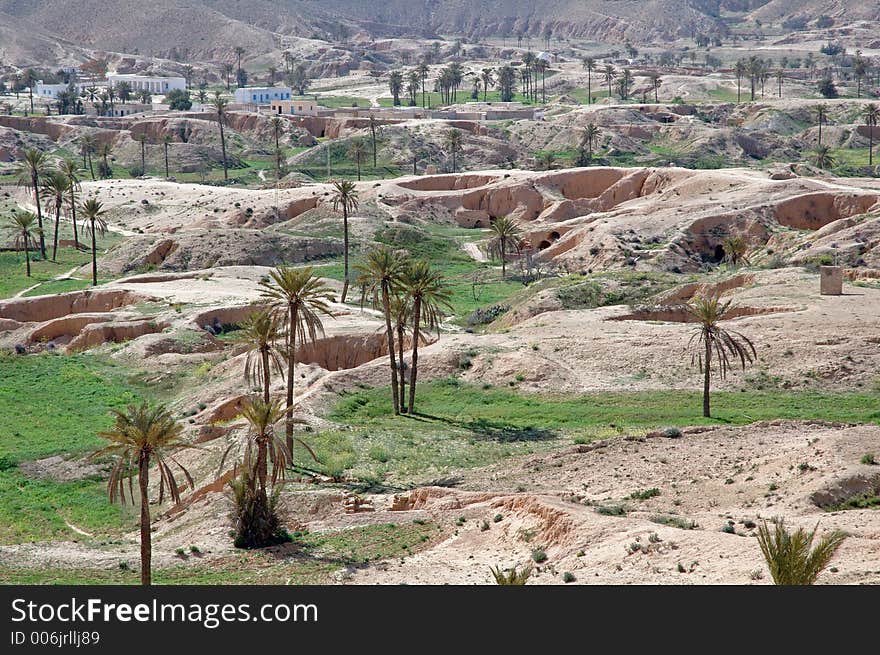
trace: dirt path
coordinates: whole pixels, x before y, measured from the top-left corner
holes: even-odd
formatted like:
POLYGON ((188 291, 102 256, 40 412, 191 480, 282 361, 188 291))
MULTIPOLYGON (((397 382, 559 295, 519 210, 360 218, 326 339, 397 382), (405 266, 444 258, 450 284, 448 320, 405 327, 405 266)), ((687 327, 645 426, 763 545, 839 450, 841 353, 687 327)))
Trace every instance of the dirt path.
POLYGON ((470 242, 465 242, 463 246, 464 251, 476 261, 483 263, 487 262, 488 260, 485 254, 479 247, 476 243, 470 242))
MULTIPOLYGON (((59 281, 72 278, 72 274, 80 267, 74 267, 74 268, 51 279, 49 282, 59 281)), ((46 283, 46 280, 33 285, 18 292, 11 297, 15 298, 20 298, 32 290, 46 283)))

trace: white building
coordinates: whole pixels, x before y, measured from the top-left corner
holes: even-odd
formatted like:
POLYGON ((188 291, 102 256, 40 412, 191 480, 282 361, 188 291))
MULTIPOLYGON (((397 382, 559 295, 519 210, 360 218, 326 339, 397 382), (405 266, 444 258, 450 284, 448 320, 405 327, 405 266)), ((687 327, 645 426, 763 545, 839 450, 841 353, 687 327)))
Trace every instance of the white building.
POLYGON ((240 104, 263 105, 269 104, 273 101, 290 100, 292 92, 291 88, 280 86, 274 87, 243 87, 236 89, 234 94, 236 103, 240 104))
MULTIPOLYGON (((35 98, 39 97, 48 100, 57 100, 59 94, 67 91, 69 85, 64 83, 46 84, 42 80, 38 80, 33 87, 33 94, 35 98)), ((94 86, 99 87, 106 86, 105 82, 97 82, 89 80, 80 81, 74 82, 74 87, 78 95, 81 95, 84 89, 94 86)))
POLYGON ((180 77, 148 76, 140 75, 133 75, 107 74, 107 82, 114 87, 123 82, 128 83, 134 93, 144 90, 146 90, 153 94, 159 94, 163 95, 172 90, 186 90, 186 82, 184 78, 180 77))

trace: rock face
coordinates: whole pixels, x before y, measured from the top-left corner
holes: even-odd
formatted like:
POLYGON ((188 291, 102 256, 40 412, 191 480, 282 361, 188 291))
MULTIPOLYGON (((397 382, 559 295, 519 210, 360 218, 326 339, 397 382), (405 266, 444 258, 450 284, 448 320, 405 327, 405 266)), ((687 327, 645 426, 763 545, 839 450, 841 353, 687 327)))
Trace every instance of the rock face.
POLYGON ((61 294, 18 299, 0 302, 0 319, 10 319, 23 323, 48 321, 73 314, 93 312, 109 312, 115 309, 146 300, 148 299, 135 293, 122 290, 88 290, 61 294))

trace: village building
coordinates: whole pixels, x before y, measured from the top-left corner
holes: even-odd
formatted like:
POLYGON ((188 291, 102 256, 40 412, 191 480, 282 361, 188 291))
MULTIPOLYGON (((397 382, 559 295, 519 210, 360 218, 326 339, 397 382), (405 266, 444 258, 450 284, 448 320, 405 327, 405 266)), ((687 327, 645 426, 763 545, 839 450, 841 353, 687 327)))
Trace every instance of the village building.
POLYGON ((290 100, 292 96, 292 91, 290 87, 278 86, 271 87, 241 87, 235 90, 234 95, 236 104, 247 105, 269 105, 272 101, 290 100))
POLYGON ((314 116, 318 115, 318 104, 316 100, 312 99, 291 99, 289 100, 274 100, 270 102, 270 106, 272 114, 307 116, 314 116))
POLYGON ((145 90, 153 94, 159 94, 163 95, 173 90, 187 90, 186 80, 182 77, 160 76, 150 76, 130 74, 123 75, 117 74, 107 74, 107 80, 110 85, 115 87, 124 82, 128 84, 134 93, 145 90))

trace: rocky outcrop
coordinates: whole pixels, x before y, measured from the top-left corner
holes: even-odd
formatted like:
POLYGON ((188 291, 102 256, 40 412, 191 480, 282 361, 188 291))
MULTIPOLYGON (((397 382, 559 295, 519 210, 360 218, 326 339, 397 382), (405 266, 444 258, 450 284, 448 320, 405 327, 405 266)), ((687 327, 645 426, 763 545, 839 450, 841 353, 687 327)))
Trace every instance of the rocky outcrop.
POLYGON ((148 300, 139 294, 122 290, 88 290, 61 294, 23 298, 0 302, 0 318, 13 320, 21 323, 34 322, 43 322, 69 315, 92 312, 108 312, 121 307, 148 300))

